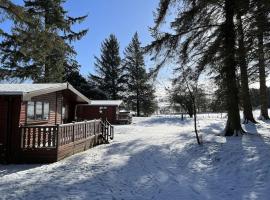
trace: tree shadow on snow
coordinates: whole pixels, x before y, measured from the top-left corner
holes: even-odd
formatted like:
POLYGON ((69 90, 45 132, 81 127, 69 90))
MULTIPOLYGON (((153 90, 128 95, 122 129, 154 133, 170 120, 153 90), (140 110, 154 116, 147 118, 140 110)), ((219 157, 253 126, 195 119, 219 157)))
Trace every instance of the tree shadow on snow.
POLYGON ((181 120, 181 117, 171 116, 163 116, 161 117, 153 117, 140 122, 138 122, 134 125, 144 126, 148 126, 161 125, 165 124, 170 125, 176 125, 183 126, 183 125, 192 123, 192 120, 188 119, 181 120))
POLYGON ((213 122, 208 125, 202 128, 199 127, 199 131, 203 134, 214 134, 219 135, 224 131, 224 127, 220 126, 221 125, 214 122, 213 122))
MULTIPOLYGON (((28 190, 18 192, 18 198, 27 199, 32 199, 38 196, 42 199, 48 199, 52 198, 59 199, 100 199, 104 200, 109 199, 148 199, 195 199, 260 199, 267 198, 270 187, 269 183, 270 179, 268 171, 270 163, 268 168, 265 167, 270 157, 270 145, 261 137, 254 137, 248 135, 241 137, 234 137, 226 138, 225 143, 212 142, 199 146, 194 143, 185 145, 180 147, 174 147, 179 141, 175 141, 173 144, 161 145, 145 145, 144 141, 140 140, 124 143, 113 143, 105 147, 102 157, 86 152, 70 157, 60 164, 56 165, 53 170, 43 171, 40 177, 44 177, 37 183, 31 183, 31 179, 37 175, 28 176, 29 185, 24 185, 28 190), (97 156, 96 161, 88 164, 89 156, 97 156)), ((5 192, 12 186, 2 184, 0 191, 5 192)), ((19 181, 24 181, 24 176, 19 181)))
POLYGON ((4 165, 0 164, 0 178, 6 175, 7 175, 20 172, 27 171, 27 170, 36 168, 42 166, 41 164, 14 164, 4 165))

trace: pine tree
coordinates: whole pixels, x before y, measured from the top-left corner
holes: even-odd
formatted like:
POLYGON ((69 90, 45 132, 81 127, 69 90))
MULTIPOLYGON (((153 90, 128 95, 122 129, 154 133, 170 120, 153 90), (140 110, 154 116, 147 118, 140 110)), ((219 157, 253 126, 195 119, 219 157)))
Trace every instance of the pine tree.
POLYGON ((2 60, 2 71, 6 72, 7 76, 12 77, 18 77, 22 79, 30 78, 35 82, 59 82, 63 81, 65 69, 69 62, 69 57, 74 56, 75 52, 71 44, 71 42, 82 38, 87 32, 87 30, 83 30, 75 33, 71 28, 73 24, 82 22, 86 17, 86 16, 74 18, 68 16, 62 5, 66 1, 60 0, 25 0, 25 9, 33 18, 39 21, 39 26, 28 26, 24 24, 16 24, 12 30, 12 34, 7 36, 5 40, 1 43, 3 53, 2 60))
POLYGON ((241 94, 243 106, 244 123, 248 123, 249 121, 255 123, 256 123, 255 119, 254 119, 252 111, 252 107, 250 97, 249 87, 248 74, 247 49, 246 51, 245 35, 244 32, 242 19, 242 15, 240 11, 238 11, 237 16, 237 33, 238 47, 237 52, 238 58, 238 62, 240 69, 241 90, 241 94))
POLYGON ((266 120, 270 119, 268 113, 267 93, 266 78, 266 59, 265 46, 267 46, 265 42, 267 37, 267 35, 269 35, 270 31, 269 27, 270 25, 269 13, 270 11, 270 5, 269 1, 263 0, 255 0, 254 3, 255 10, 254 13, 256 21, 256 25, 257 29, 256 33, 257 39, 257 56, 259 72, 260 90, 260 94, 261 114, 261 118, 266 120))
MULTIPOLYGON (((13 1, 7 0, 0 0, 0 8, 1 14, 0 12, 1 20, 8 18, 16 22, 23 22, 30 23, 34 21, 31 21, 31 16, 27 15, 27 14, 22 6, 17 5, 12 2, 13 1)), ((4 32, 0 27, 0 35, 4 33, 4 32)))
POLYGON ((268 110, 268 97, 266 83, 266 77, 268 73, 267 67, 270 62, 270 58, 267 53, 270 49, 269 43, 270 23, 270 18, 269 14, 270 10, 270 2, 267 0, 251 0, 248 9, 245 15, 242 15, 243 23, 244 36, 246 37, 245 44, 246 42, 246 59, 248 62, 249 70, 248 68, 249 79, 254 82, 259 82, 260 86, 260 95, 258 95, 260 101, 261 117, 263 119, 269 119, 268 110))
POLYGON ((225 20, 224 24, 222 28, 223 43, 224 49, 224 62, 223 73, 224 81, 226 88, 226 100, 228 116, 227 122, 225 130, 225 136, 229 136, 236 135, 243 132, 240 122, 239 106, 238 91, 236 80, 236 64, 235 57, 236 53, 235 44, 236 40, 235 31, 235 26, 234 21, 236 1, 225 0, 224 10, 225 14, 225 20))
POLYGON ((129 45, 125 50, 124 55, 125 55, 124 64, 126 73, 127 85, 127 95, 126 99, 129 106, 132 110, 136 110, 137 116, 141 116, 141 112, 148 115, 153 111, 154 98, 154 90, 152 86, 149 82, 149 78, 145 68, 144 57, 140 42, 138 37, 138 33, 136 32, 132 39, 131 43, 129 45))
MULTIPOLYGON (((154 58, 163 57, 162 61, 153 72, 157 72, 168 60, 173 58, 183 65, 195 68, 200 73, 207 69, 218 77, 224 85, 224 89, 226 102, 226 108, 228 115, 227 123, 225 129, 225 136, 240 135, 243 131, 240 122, 238 90, 236 76, 236 42, 234 17, 236 13, 236 0, 211 1, 199 0, 188 0, 184 1, 180 0, 176 1, 161 0, 157 11, 155 21, 156 25, 152 30, 152 34, 155 40, 152 44, 147 47, 148 52, 154 53, 154 58), (160 26, 167 15, 169 8, 177 5, 184 9, 179 9, 176 18, 171 24, 172 33, 164 33, 160 32, 160 26)), ((240 2, 244 5, 247 2, 244 0, 240 2)))
POLYGON ((123 85, 125 80, 124 77, 124 72, 123 67, 121 64, 121 58, 119 54, 119 43, 115 35, 111 34, 101 45, 101 53, 100 58, 96 57, 95 56, 96 62, 95 64, 96 68, 96 73, 94 74, 90 74, 89 77, 89 82, 93 83, 96 87, 104 92, 110 99, 115 100, 121 98, 122 94, 124 90, 124 86, 123 85))
POLYGON ((142 94, 141 94, 143 97, 141 101, 141 109, 144 115, 145 116, 149 116, 154 113, 157 109, 158 107, 155 94, 155 90, 153 86, 153 84, 148 82, 148 83, 145 84, 144 88, 142 88, 142 94))
MULTIPOLYGON (((12 24, 18 23, 23 24, 29 26, 34 26, 32 27, 38 26, 38 21, 34 19, 30 14, 25 11, 24 7, 17 5, 13 3, 9 0, 0 0, 0 13, 1 21, 0 23, 7 19, 11 20, 14 23, 12 24)), ((3 70, 0 64, 0 80, 2 79, 6 79, 8 74, 8 72, 7 70, 3 70)), ((0 27, 0 36, 2 41, 5 38, 10 36, 9 34, 2 29, 0 27)), ((0 45, 0 58, 3 59, 1 58, 2 54, 2 45, 0 45)))

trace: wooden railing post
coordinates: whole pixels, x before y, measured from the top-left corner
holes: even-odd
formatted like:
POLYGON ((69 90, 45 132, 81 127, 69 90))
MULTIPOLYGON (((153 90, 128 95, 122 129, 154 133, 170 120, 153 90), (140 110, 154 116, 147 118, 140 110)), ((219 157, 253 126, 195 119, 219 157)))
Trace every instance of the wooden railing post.
POLYGON ((84 133, 83 138, 85 139, 87 136, 87 121, 85 121, 84 124, 84 133))
POLYGON ((75 138, 75 133, 74 135, 75 131, 75 122, 73 123, 72 134, 72 142, 74 142, 75 138))
POLYGON ((94 122, 94 135, 96 135, 96 119, 94 122))
POLYGON ((109 142, 109 133, 110 129, 109 131, 109 125, 107 119, 106 120, 106 141, 109 142))
POLYGON ((61 144, 60 130, 60 126, 58 123, 56 126, 55 136, 54 140, 55 138, 55 143, 57 150, 58 148, 61 144))
POLYGON ((24 137, 25 133, 24 135, 25 128, 19 127, 21 139, 21 148, 24 148, 24 137))

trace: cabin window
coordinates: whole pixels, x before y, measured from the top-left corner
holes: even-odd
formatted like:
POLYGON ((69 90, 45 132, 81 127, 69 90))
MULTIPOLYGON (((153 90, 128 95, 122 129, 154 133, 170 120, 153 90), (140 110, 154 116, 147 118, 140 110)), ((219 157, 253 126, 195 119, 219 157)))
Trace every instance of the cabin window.
POLYGON ((30 121, 39 121, 48 120, 49 118, 49 103, 47 102, 28 102, 27 107, 27 120, 30 121))
POLYGON ((47 120, 49 119, 49 103, 48 102, 44 102, 43 106, 44 105, 43 113, 44 111, 43 116, 46 121, 47 120))
POLYGON ((34 102, 28 102, 27 109, 27 119, 30 120, 34 120, 35 119, 34 106, 34 102))
POLYGON ((62 120, 65 121, 67 117, 66 114, 66 107, 64 105, 62 108, 62 120))
POLYGON ((43 119, 42 106, 43 103, 41 102, 36 102, 36 110, 35 115, 36 115, 35 119, 38 120, 42 120, 43 119))

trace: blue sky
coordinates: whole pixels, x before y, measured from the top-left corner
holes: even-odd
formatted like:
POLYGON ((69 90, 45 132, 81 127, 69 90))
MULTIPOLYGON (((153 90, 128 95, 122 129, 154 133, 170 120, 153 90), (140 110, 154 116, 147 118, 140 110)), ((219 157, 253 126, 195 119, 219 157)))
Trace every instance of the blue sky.
MULTIPOLYGON (((67 0, 64 6, 70 16, 74 17, 88 14, 88 18, 81 24, 74 26, 74 30, 78 30, 88 28, 89 30, 88 34, 82 39, 73 44, 78 52, 77 60, 81 66, 81 73, 85 76, 94 72, 94 56, 99 56, 101 42, 112 33, 116 35, 119 40, 120 44, 121 56, 124 49, 129 43, 136 30, 138 32, 143 45, 147 44, 152 40, 149 31, 148 32, 149 27, 153 25, 153 13, 158 6, 159 0, 67 0)), ((7 30, 11 27, 11 23, 7 21, 1 24, 1 27, 7 30)), ((12 2, 23 5, 23 0, 13 0, 12 2)))
MULTIPOLYGON (((122 57, 125 48, 130 42, 136 30, 139 34, 140 39, 143 45, 149 44, 152 40, 149 31, 149 27, 153 26, 153 22, 154 18, 153 13, 158 6, 159 0, 67 0, 64 7, 72 17, 80 16, 88 14, 88 18, 81 24, 74 26, 74 31, 88 28, 89 30, 87 35, 79 41, 73 43, 77 52, 77 60, 81 66, 81 74, 86 77, 89 73, 95 73, 94 61, 95 62, 94 56, 99 57, 101 42, 112 33, 116 35, 120 43, 120 52, 122 57)), ((168 79, 172 73, 170 67, 166 67, 160 71, 157 84, 159 84, 161 89, 168 84, 168 79)), ((0 24, 1 28, 8 30, 11 26, 11 21, 6 21, 0 24)), ((24 0, 12 0, 12 2, 22 5, 24 0)), ((152 68, 155 63, 151 62, 147 62, 147 68, 152 68)))
POLYGON ((82 65, 81 70, 82 74, 86 75, 90 72, 94 72, 94 56, 99 56, 101 42, 112 33, 116 35, 119 40, 122 54, 124 49, 129 43, 134 33, 138 31, 141 40, 143 45, 148 43, 152 40, 148 30, 149 26, 153 25, 153 12, 158 5, 158 0, 69 0, 65 3, 65 7, 71 16, 78 16, 88 14, 88 17, 85 22, 74 28, 89 28, 89 32, 81 41, 77 41, 74 45, 78 53, 77 60, 82 65))

